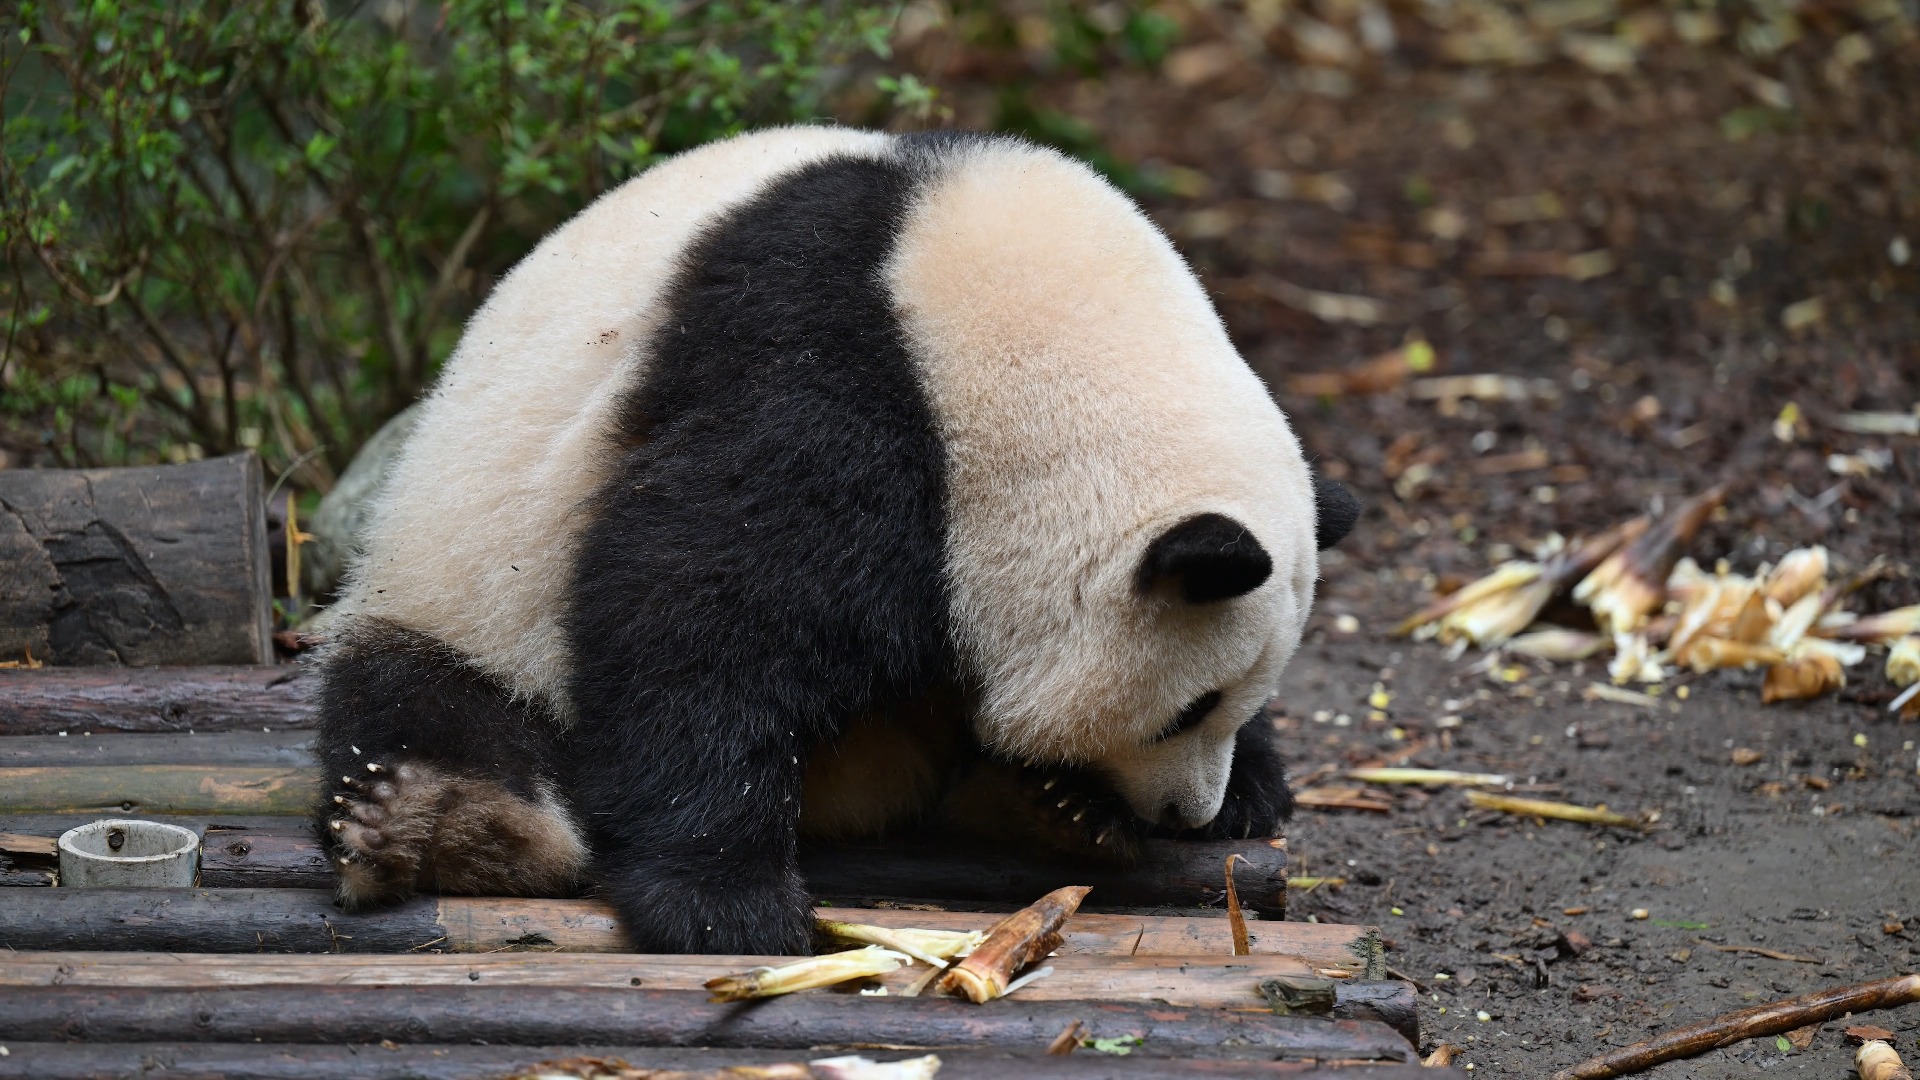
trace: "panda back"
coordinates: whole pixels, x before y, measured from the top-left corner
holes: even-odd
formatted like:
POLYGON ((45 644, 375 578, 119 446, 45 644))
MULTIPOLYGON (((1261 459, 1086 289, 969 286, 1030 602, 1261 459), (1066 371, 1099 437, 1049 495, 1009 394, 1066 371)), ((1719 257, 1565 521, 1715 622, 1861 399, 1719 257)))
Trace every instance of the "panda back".
POLYGON ((821 127, 792 127, 738 137, 670 159, 607 194, 549 236, 504 278, 469 324, 383 489, 338 608, 347 619, 376 618, 435 635, 520 695, 561 707, 568 657, 558 618, 569 584, 573 541, 586 523, 586 502, 606 480, 613 456, 606 440, 624 399, 647 372, 649 337, 658 329, 662 299, 687 247, 707 226, 785 174, 833 155, 879 156, 892 142, 884 135, 821 127))

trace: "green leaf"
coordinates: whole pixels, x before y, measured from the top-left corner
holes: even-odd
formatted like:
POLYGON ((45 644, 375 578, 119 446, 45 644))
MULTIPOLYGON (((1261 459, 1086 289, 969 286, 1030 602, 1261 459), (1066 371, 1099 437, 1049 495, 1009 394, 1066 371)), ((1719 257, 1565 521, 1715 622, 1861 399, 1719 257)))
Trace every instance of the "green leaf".
POLYGON ((1133 1048, 1144 1045, 1144 1039, 1136 1035, 1124 1035, 1110 1038, 1089 1038, 1082 1041, 1083 1046, 1100 1053, 1125 1056, 1131 1053, 1133 1048))
POLYGON ((1775 1043, 1778 1050, 1783 1054, 1789 1053, 1793 1047, 1791 1043, 1785 1036, 1776 1036, 1775 1043))

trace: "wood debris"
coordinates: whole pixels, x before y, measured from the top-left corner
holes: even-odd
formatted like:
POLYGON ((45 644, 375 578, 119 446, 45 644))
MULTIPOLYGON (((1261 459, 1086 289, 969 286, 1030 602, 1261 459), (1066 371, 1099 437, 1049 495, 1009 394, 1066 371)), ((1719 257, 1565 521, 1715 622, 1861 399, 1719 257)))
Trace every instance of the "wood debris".
POLYGON ((1895 1007, 1920 1001, 1920 975, 1908 975, 1874 982, 1832 988, 1723 1015, 1664 1033, 1641 1043, 1614 1049, 1553 1075, 1553 1080, 1602 1080, 1647 1070, 1664 1062, 1692 1056, 1754 1038, 1777 1035, 1813 1024, 1823 1024, 1846 1014, 1895 1007))

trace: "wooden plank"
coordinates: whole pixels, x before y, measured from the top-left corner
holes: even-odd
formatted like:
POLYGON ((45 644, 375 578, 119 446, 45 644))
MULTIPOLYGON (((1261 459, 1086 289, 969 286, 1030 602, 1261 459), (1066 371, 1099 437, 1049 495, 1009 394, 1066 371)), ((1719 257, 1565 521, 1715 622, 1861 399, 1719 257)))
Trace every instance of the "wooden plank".
POLYGON ((0 767, 52 767, 90 765, 134 766, 161 765, 225 765, 274 766, 311 768, 314 760, 309 750, 312 734, 304 731, 251 731, 216 733, 118 734, 29 735, 0 738, 0 767))
MULTIPOLYGON (((420 897, 392 907, 352 915, 337 909, 326 891, 293 889, 199 889, 0 890, 0 948, 27 950, 101 950, 230 953, 400 953, 429 950, 472 953, 519 949, 573 952, 623 952, 627 945, 611 907, 595 901, 444 897, 420 897)), ((1167 943, 1177 943, 1177 955, 1232 955, 1226 920, 1078 913, 1067 922, 1062 954, 1153 955, 1167 943)), ((1377 932, 1370 927, 1257 921, 1248 925, 1254 954, 1299 956, 1317 968, 1364 978, 1379 966, 1377 932)), ((944 911, 821 908, 820 917, 887 926, 938 929, 985 929, 998 919, 993 914, 944 911)))
POLYGON ((263 476, 258 456, 249 452, 187 464, 93 470, 0 469, 0 658, 21 659, 27 655, 57 665, 271 664, 269 556, 266 541, 263 476))
POLYGON ((972 1047, 1039 1050, 1077 1020, 1092 1038, 1139 1037, 1136 1055, 1178 1057, 1199 1054, 1230 1058, 1404 1062, 1413 1059, 1412 1044, 1388 1026, 1374 1022, 1119 1002, 997 1001, 984 1006, 953 998, 806 994, 735 1004, 711 1004, 704 993, 671 990, 539 987, 421 986, 382 988, 327 986, 269 986, 232 989, 56 986, 0 988, 0 1040, 134 1042, 173 1039, 195 1042, 398 1042, 695 1046, 782 1049, 853 1045, 917 1048, 972 1047))
POLYGON ((316 708, 309 695, 317 683, 305 665, 280 666, 159 668, 155 669, 76 669, 0 670, 0 736, 118 732, 149 733, 311 728, 316 708))
MULTIPOLYGON (((163 1076, 170 1080, 471 1080, 512 1075, 538 1063, 581 1057, 613 1058, 634 1067, 710 1074, 725 1067, 795 1063, 852 1053, 880 1062, 919 1056, 920 1052, 877 1049, 799 1051, 601 1046, 508 1047, 437 1045, 343 1045, 236 1043, 134 1043, 112 1044, 13 1042, 0 1062, 0 1080, 97 1080, 105 1076, 163 1076)), ((939 1080, 1001 1080, 1030 1076, 1058 1080, 1196 1080, 1219 1077, 1278 1078, 1282 1080, 1437 1080, 1443 1073, 1413 1064, 1331 1064, 1199 1058, 1181 1059, 1107 1055, 1085 1050, 1064 1057, 986 1049, 940 1050, 939 1080)))
MULTIPOLYGON (((188 955, 168 953, 11 952, 0 955, 0 986, 237 987, 271 985, 628 987, 699 991, 709 979, 787 962, 791 958, 617 954, 404 955, 372 958, 361 956, 188 955)), ((1154 1001, 1186 1007, 1266 1011, 1260 981, 1277 976, 1345 975, 1318 970, 1302 958, 1282 955, 1230 956, 1118 956, 1071 953, 1049 958, 1053 973, 1020 990, 1021 1001, 1154 1001)), ((1343 978, 1335 984, 1334 1017, 1381 1021, 1418 1043, 1417 1010, 1412 986, 1402 982, 1359 982, 1343 978)), ((880 985, 898 993, 924 973, 924 966, 910 965, 862 985, 880 985)))
POLYGON ((38 768, 0 768, 0 813, 235 813, 298 815, 307 813, 316 799, 316 782, 311 770, 281 766, 185 766, 163 765, 129 766, 88 765, 38 768))
MULTIPOLYGON (((357 956, 189 955, 153 953, 11 952, 0 956, 0 986, 238 987, 275 985, 352 986, 529 986, 626 988, 699 991, 708 980, 760 967, 790 963, 792 958, 694 955, 590 954, 437 955, 357 956)), ((1262 978, 1316 974, 1305 961, 1288 956, 1130 957, 1063 955, 1047 960, 1054 972, 1018 992, 1021 1001, 1091 1000, 1161 1002, 1181 1006, 1265 1011, 1267 1006, 1257 987, 1262 978)), ((926 972, 924 965, 914 964, 861 984, 899 992, 926 972)))
MULTIPOLYGON (((1149 839, 1143 843, 1141 862, 1126 870, 1083 867, 961 847, 941 840, 903 841, 887 846, 803 847, 801 868, 815 897, 846 901, 939 898, 945 901, 1022 905, 1054 888, 1074 884, 1092 885, 1097 907, 1189 908, 1217 904, 1224 893, 1224 868, 1228 854, 1242 855, 1233 872, 1242 903, 1265 920, 1284 919, 1288 860, 1283 841, 1256 840, 1240 842, 1149 839)), ((263 786, 282 774, 265 767, 181 766, 176 775, 160 765, 104 770, 94 765, 40 771, 0 769, 0 812, 32 816, 46 823, 50 836, 87 820, 82 816, 57 829, 58 820, 29 806, 93 798, 95 811, 178 814, 209 801, 252 800, 241 812, 256 814, 305 814, 309 790, 290 782, 278 788, 263 786), (28 776, 30 782, 8 787, 8 773, 28 776)), ((223 833, 202 852, 201 885, 219 888, 333 888, 332 870, 304 821, 223 833)))

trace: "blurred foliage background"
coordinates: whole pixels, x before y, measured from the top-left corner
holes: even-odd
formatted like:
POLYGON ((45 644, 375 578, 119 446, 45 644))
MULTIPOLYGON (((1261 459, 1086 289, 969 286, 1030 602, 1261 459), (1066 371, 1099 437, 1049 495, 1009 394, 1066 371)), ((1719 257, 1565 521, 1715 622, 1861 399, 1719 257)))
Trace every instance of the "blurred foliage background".
MULTIPOLYGON (((1201 270, 1243 348, 1289 406, 1286 372, 1364 361, 1415 336, 1493 366, 1604 365, 1666 349, 1703 326, 1729 346, 1780 328, 1783 309, 1814 320, 1765 352, 1804 350, 1884 310, 1906 286, 1919 136, 1913 0, 928 0, 800 4, 755 0, 450 0, 431 2, 51 0, 12 4, 0 44, 0 465, 129 464, 254 448, 304 492, 326 491, 366 437, 423 391, 490 287, 545 231, 659 156, 758 124, 810 120, 906 129, 952 124, 1017 132, 1086 158, 1145 202, 1201 270)), ((1359 446, 1347 425, 1341 454, 1390 471, 1412 452, 1359 446)), ((1838 384, 1855 396, 1904 392, 1871 374, 1838 384)), ((1895 342, 1913 323, 1902 315, 1868 337, 1895 342)))

